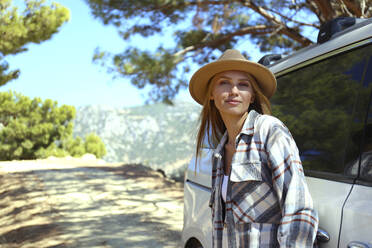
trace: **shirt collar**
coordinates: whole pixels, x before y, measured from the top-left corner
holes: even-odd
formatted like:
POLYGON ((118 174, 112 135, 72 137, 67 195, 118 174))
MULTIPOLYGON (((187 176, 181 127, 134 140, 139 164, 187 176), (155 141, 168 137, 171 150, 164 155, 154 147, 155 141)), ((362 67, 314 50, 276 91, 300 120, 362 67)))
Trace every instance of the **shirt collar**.
POLYGON ((215 148, 215 153, 219 153, 217 154, 221 155, 225 144, 228 138, 228 135, 226 130, 220 141, 216 149, 215 148))
POLYGON ((239 134, 238 136, 242 135, 240 134, 253 135, 254 131, 254 125, 255 121, 260 114, 255 111, 256 110, 251 110, 248 114, 248 115, 239 134))
MULTIPOLYGON (((254 124, 256 119, 260 114, 255 111, 256 110, 251 110, 248 114, 248 115, 239 134, 238 133, 237 139, 240 135, 244 134, 249 135, 253 135, 254 131, 254 124)), ((226 130, 220 141, 216 149, 215 148, 215 153, 222 154, 223 149, 226 142, 228 138, 227 132, 226 130)))

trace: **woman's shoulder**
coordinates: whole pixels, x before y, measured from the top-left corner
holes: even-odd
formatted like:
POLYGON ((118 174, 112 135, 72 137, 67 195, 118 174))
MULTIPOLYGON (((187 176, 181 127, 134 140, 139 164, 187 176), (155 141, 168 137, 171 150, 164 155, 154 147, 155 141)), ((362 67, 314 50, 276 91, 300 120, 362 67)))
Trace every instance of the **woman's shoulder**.
POLYGON ((260 138, 265 140, 269 137, 273 136, 278 137, 285 137, 290 139, 294 139, 291 133, 287 127, 281 120, 274 116, 262 114, 257 117, 255 124, 255 132, 262 137, 260 138))
POLYGON ((255 123, 257 128, 261 128, 270 130, 273 129, 278 128, 282 128, 287 129, 287 128, 283 122, 279 119, 278 118, 271 115, 262 114, 258 116, 257 115, 256 123, 255 123))
POLYGON ((291 136, 289 131, 285 124, 279 119, 276 117, 271 115, 261 114, 253 110, 249 113, 247 122, 245 125, 251 130, 257 135, 260 135, 262 139, 266 136, 271 135, 278 132, 284 134, 288 135, 289 134, 291 136))
POLYGON ((277 141, 281 140, 281 142, 287 141, 284 143, 287 144, 295 144, 294 141, 293 137, 291 133, 284 123, 279 119, 273 116, 267 115, 260 115, 257 119, 257 123, 255 131, 256 135, 258 135, 260 140, 264 141, 266 145, 267 144, 278 144, 277 141))

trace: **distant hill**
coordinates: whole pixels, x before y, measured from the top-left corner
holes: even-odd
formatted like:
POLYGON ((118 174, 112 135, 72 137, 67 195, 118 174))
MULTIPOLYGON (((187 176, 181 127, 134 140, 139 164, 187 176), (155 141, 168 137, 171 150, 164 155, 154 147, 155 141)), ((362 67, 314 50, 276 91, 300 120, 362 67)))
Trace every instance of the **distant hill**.
POLYGON ((83 137, 89 133, 94 132, 102 139, 106 146, 107 154, 103 159, 108 162, 140 163, 155 169, 162 169, 169 176, 176 177, 182 177, 185 166, 189 161, 195 150, 196 130, 198 118, 201 108, 195 104, 189 103, 177 103, 173 106, 162 104, 155 104, 122 109, 99 106, 90 106, 78 108, 77 111, 74 126, 74 134, 83 137))

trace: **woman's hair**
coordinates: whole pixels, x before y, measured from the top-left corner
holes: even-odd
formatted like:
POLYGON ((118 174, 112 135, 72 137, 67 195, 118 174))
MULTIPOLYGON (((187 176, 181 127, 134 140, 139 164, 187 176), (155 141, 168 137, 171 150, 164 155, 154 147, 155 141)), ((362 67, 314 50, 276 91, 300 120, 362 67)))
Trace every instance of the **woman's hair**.
MULTIPOLYGON (((207 88, 206 97, 204 98, 203 107, 200 114, 199 121, 199 128, 197 136, 196 151, 196 164, 205 139, 206 139, 210 147, 215 147, 219 142, 226 129, 225 125, 219 112, 214 103, 210 98, 213 88, 214 82, 219 78, 214 76, 209 80, 207 88)), ((260 114, 264 114, 271 115, 271 108, 270 103, 267 97, 263 94, 254 77, 247 73, 246 73, 250 83, 253 89, 254 95, 254 102, 249 105, 247 112, 253 109, 260 114)))

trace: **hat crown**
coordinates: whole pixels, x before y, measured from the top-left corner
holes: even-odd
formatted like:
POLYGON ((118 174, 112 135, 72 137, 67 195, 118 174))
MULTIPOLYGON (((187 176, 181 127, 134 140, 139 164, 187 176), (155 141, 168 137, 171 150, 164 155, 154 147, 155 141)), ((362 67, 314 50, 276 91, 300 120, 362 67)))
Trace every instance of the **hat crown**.
POLYGON ((218 60, 246 60, 246 58, 237 50, 233 49, 229 49, 227 50, 222 54, 218 60))

